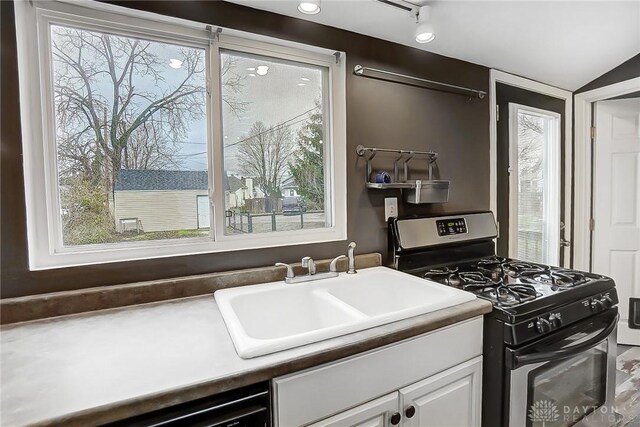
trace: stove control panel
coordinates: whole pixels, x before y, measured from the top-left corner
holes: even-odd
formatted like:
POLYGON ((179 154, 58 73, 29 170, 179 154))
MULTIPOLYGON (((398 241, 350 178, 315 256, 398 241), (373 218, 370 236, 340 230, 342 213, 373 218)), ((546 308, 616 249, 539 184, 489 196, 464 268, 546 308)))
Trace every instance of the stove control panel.
POLYGON ((543 335, 554 333, 557 330, 606 310, 610 309, 615 306, 618 302, 617 294, 614 288, 557 308, 553 310, 524 321, 514 324, 505 324, 510 332, 505 335, 505 342, 510 345, 519 345, 538 338, 543 335))
POLYGON ((447 236, 452 235, 463 234, 467 233, 467 227, 466 222, 464 218, 450 218, 452 219, 440 220, 436 220, 436 225, 439 236, 447 236))

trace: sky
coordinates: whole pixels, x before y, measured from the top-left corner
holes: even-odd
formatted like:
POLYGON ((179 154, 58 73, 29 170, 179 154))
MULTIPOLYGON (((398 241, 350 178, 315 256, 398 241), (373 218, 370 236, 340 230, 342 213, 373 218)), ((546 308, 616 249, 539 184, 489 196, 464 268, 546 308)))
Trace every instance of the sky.
MULTIPOLYGON (((238 117, 227 107, 223 109, 223 122, 224 154, 225 169, 230 173, 238 175, 242 174, 237 165, 237 145, 247 134, 252 125, 257 121, 261 121, 268 126, 282 124, 290 128, 294 136, 308 117, 319 110, 315 103, 321 99, 323 74, 321 69, 303 64, 286 62, 251 56, 235 52, 223 52, 222 61, 232 59, 234 64, 230 72, 240 75, 244 86, 238 98, 249 103, 245 111, 238 117), (259 66, 268 66, 267 75, 259 75, 259 66)), ((223 97, 230 91, 223 88, 223 97)))
MULTIPOLYGON (((245 137, 255 121, 261 121, 268 126, 282 124, 290 128, 293 136, 303 125, 309 115, 318 111, 316 103, 322 99, 323 77, 328 71, 319 67, 225 50, 221 55, 221 62, 231 59, 234 64, 228 72, 240 78, 241 88, 235 97, 247 103, 245 110, 237 116, 223 103, 222 133, 223 137, 225 170, 230 174, 241 175, 236 157, 238 153, 237 146, 238 142, 245 137), (257 67, 268 67, 265 73, 257 67)), ((152 78, 141 73, 134 75, 133 84, 139 92, 148 92, 153 100, 161 97, 163 93, 177 87, 187 74, 186 66, 176 68, 169 65, 174 60, 184 61, 185 49, 197 52, 203 62, 206 56, 204 49, 180 46, 157 42, 150 42, 149 51, 157 56, 159 65, 155 68, 163 81, 157 82, 152 78)), ((206 116, 189 122, 187 132, 177 144, 179 151, 176 155, 180 161, 180 170, 206 170, 208 166, 206 116)), ((112 83, 106 74, 97 74, 91 88, 110 103, 112 99, 112 83)), ((205 72, 191 78, 193 83, 205 86, 205 72)), ((148 101, 137 98, 139 111, 143 109, 148 101)), ((229 90, 223 86, 222 97, 229 95, 229 90)), ((67 49, 70 55, 76 55, 78 50, 67 49)), ((116 65, 121 68, 124 63, 123 59, 116 65)), ((201 102, 205 103, 205 96, 201 102)))

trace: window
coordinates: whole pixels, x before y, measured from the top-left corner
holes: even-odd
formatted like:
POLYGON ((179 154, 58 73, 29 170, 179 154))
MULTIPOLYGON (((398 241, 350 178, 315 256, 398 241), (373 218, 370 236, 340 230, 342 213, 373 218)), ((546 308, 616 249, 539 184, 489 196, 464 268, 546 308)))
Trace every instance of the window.
POLYGON ((509 251, 511 257, 534 262, 555 265, 559 265, 560 226, 560 114, 515 104, 510 104, 510 116, 514 121, 511 126, 510 149, 510 237, 509 251))
POLYGON ((51 56, 58 194, 61 210, 62 245, 69 246, 205 236, 195 213, 202 204, 194 204, 194 196, 208 196, 207 132, 206 119, 205 49, 189 47, 67 26, 49 25, 51 56))
POLYGON ((256 233, 326 227, 332 225, 327 185, 324 176, 328 156, 325 141, 327 121, 326 107, 328 103, 328 68, 229 50, 220 50, 223 110, 222 119, 224 162, 225 208, 228 212, 225 234, 256 233), (295 198, 292 187, 298 189, 301 197, 295 198))
POLYGON ((96 3, 35 2, 33 6, 26 2, 16 4, 21 99, 30 264, 32 269, 336 240, 346 239, 344 92, 345 73, 343 56, 317 48, 306 47, 229 30, 214 32, 210 27, 96 3))

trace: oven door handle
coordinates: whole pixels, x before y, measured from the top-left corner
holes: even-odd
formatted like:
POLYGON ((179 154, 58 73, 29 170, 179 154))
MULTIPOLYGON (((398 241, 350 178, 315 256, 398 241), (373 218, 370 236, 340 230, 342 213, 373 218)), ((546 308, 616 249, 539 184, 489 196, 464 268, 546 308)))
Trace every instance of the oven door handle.
POLYGON ((600 333, 588 340, 575 345, 547 352, 539 353, 532 353, 515 356, 515 365, 518 366, 542 362, 547 362, 567 358, 578 354, 595 346, 606 339, 616 327, 619 319, 619 314, 616 314, 615 318, 600 333))

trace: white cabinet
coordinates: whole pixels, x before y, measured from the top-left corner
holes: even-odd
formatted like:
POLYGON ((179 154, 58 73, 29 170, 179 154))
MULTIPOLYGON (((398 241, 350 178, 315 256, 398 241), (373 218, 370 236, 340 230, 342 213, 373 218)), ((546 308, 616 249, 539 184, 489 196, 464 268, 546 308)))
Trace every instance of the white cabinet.
POLYGON ((326 419, 310 425, 309 427, 344 427, 348 426, 359 427, 386 427, 389 425, 388 420, 392 414, 397 414, 399 410, 399 396, 397 391, 349 410, 326 419))
POLYGON ((400 396, 404 427, 473 427, 480 426, 481 410, 481 380, 482 358, 478 357, 441 373, 404 388, 400 390, 400 396), (416 411, 409 419, 408 415, 414 412, 411 408, 416 411))
POLYGON ((477 317, 414 338, 300 372, 273 379, 274 413, 274 424, 279 427, 318 426, 385 426, 398 425, 422 427, 437 426, 471 427, 480 425, 481 386, 482 318, 477 317), (416 414, 407 418, 405 410, 413 404, 416 414), (402 418, 399 422, 393 423, 389 416, 396 413, 402 418))
POLYGON ((313 424, 308 427, 389 427, 395 425, 399 427, 479 427, 481 423, 481 379, 482 357, 478 357, 428 378, 403 388, 398 391, 366 403, 313 424))

